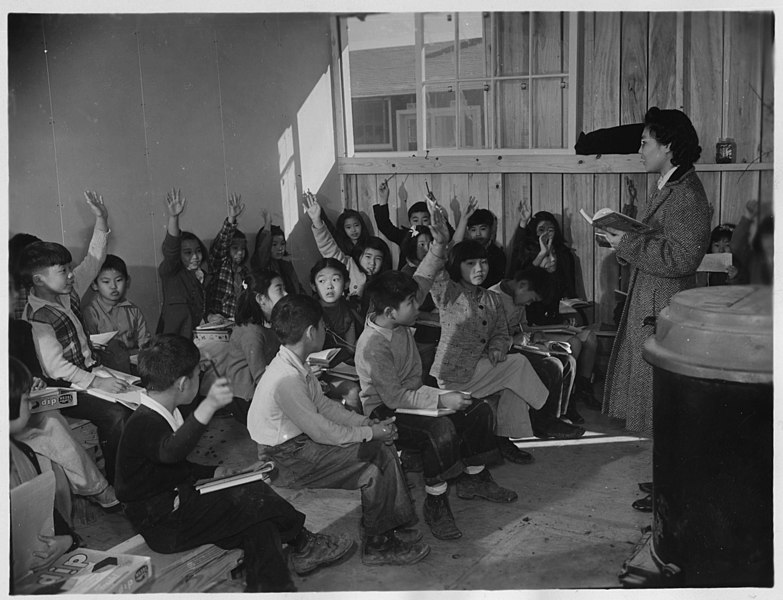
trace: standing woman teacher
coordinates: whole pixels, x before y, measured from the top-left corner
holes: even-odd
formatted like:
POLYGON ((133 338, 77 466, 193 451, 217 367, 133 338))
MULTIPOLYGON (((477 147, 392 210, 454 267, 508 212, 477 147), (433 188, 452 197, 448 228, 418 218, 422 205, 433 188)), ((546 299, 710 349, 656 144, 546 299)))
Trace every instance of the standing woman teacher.
POLYGON ((628 295, 609 362, 605 387, 603 410, 608 415, 625 420, 626 429, 652 435, 653 368, 642 359, 642 343, 655 332, 655 318, 675 294, 696 285, 696 270, 709 247, 711 214, 712 210, 693 165, 701 153, 697 134, 689 118, 680 110, 662 110, 652 107, 645 116, 645 126, 641 140, 640 153, 647 172, 660 174, 657 185, 652 188, 640 219, 653 230, 647 233, 628 233, 610 229, 607 236, 620 263, 630 265, 631 271, 628 295))

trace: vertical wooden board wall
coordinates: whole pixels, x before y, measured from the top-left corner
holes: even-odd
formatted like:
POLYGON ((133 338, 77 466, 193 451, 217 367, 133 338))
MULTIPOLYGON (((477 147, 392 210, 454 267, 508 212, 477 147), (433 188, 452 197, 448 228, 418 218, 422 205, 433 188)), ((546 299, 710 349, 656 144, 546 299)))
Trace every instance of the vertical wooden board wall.
POLYGON ((502 173, 489 173, 487 179, 488 209, 492 212, 496 219, 496 241, 505 248, 508 241, 505 236, 505 230, 501 220, 503 216, 503 198, 502 177, 502 173))
POLYGON ((655 106, 662 108, 678 108, 676 98, 676 86, 683 83, 676 81, 677 70, 676 55, 677 14, 668 12, 650 12, 649 17, 649 60, 647 89, 648 93, 647 104, 648 108, 655 106))
MULTIPOLYGON (((357 177, 357 192, 358 206, 357 210, 362 214, 365 222, 372 225, 371 235, 378 235, 378 230, 374 218, 372 207, 375 203, 377 198, 378 180, 378 176, 374 175, 362 175, 357 177)), ((338 205, 331 207, 329 216, 332 220, 332 223, 336 225, 338 217, 344 208, 338 205)))
POLYGON ((512 273, 520 266, 511 264, 512 245, 513 239, 519 225, 520 219, 523 213, 529 217, 533 214, 531 206, 531 175, 526 173, 514 173, 504 175, 503 191, 504 195, 504 209, 503 213, 507 255, 509 259, 507 266, 507 272, 512 273))
MULTIPOLYGON (((749 163, 758 160, 761 143, 761 119, 762 87, 761 72, 763 63, 762 50, 763 30, 762 23, 763 15, 758 13, 731 13, 726 16, 725 37, 726 41, 724 66, 726 70, 727 92, 724 130, 725 136, 735 139, 737 144, 736 163, 749 163)), ((759 175, 757 171, 727 172, 722 174, 721 203, 721 222, 737 222, 742 213, 744 205, 749 199, 758 199, 759 187, 759 175)))
MULTIPOLYGON (((684 111, 690 118, 697 132, 702 150, 701 163, 715 163, 714 147, 721 134, 723 104, 723 14, 719 12, 694 12, 685 14, 685 59, 686 86, 684 92, 685 104, 684 111)), ((716 208, 720 205, 716 198, 716 208)))
MULTIPOLYGON (((63 243, 58 182, 56 174, 56 150, 48 86, 47 63, 48 53, 45 53, 43 18, 35 15, 9 15, 8 95, 9 191, 8 203, 10 234, 29 233, 46 240, 63 243)), ((80 255, 82 243, 79 248, 70 248, 80 255)))
MULTIPOLYGON (((154 327, 158 303, 158 280, 154 265, 157 259, 153 235, 146 163, 141 91, 135 16, 126 16, 110 19, 103 15, 63 15, 45 18, 45 27, 50 55, 50 78, 58 160, 58 183, 63 204, 62 217, 63 236, 66 245, 77 248, 76 256, 84 256, 95 218, 84 201, 84 189, 90 189, 102 194, 109 212, 110 235, 108 251, 121 257, 127 263, 133 283, 129 296, 142 310, 150 325, 154 327)), ((87 301, 93 295, 87 290, 80 290, 87 301)))
POLYGON ((594 18, 592 48, 585 49, 592 54, 592 72, 585 74, 585 91, 584 112, 592 114, 592 130, 620 125, 620 38, 619 34, 621 18, 620 13, 595 13, 594 18))
POLYGON ((722 222, 721 219, 721 173, 717 172, 708 172, 700 171, 697 163, 696 170, 705 190, 705 193, 712 209, 712 223, 713 227, 722 222))
MULTIPOLYGON (((595 245, 594 250, 595 261, 594 274, 594 295, 593 299, 596 304, 596 320, 600 322, 613 323, 613 313, 616 302, 614 296, 614 291, 617 287, 619 274, 619 265, 612 250, 595 245)), ((594 209, 608 207, 616 210, 620 210, 620 175, 614 174, 596 174, 594 178, 594 209)))
MULTIPOLYGON (((565 233, 567 229, 576 260, 576 291, 579 296, 586 299, 593 299, 595 295, 595 254, 594 229, 579 215, 579 209, 583 207, 588 214, 594 213, 593 174, 563 174, 564 211, 567 215, 565 233)), ((591 319, 595 321, 595 315, 591 314, 591 319)))
MULTIPOLYGON (((761 162, 774 162, 774 154, 774 47, 773 43, 774 25, 772 18, 768 16, 764 24, 762 49, 763 63, 762 76, 763 80, 762 103, 761 156, 761 162)), ((773 171, 760 172, 759 199, 761 207, 760 215, 762 219, 773 210, 773 171)))
POLYGON ((622 37, 620 75, 620 124, 629 124, 642 122, 647 108, 647 41, 648 37, 647 26, 647 13, 623 13, 621 27, 622 37))

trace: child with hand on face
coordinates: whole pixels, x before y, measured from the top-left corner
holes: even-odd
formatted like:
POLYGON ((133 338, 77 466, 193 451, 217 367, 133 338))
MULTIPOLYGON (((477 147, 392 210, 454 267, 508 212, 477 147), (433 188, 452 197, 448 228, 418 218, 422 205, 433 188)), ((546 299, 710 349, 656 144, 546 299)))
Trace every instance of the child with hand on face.
POLYGON ((210 278, 206 293, 206 310, 208 322, 219 322, 225 319, 234 319, 237 301, 242 282, 247 273, 246 261, 248 257, 247 242, 244 233, 237 229, 237 220, 245 208, 239 195, 231 194, 228 199, 227 208, 228 215, 223 224, 210 249, 209 258, 210 278))
POLYGON ((130 285, 130 279, 125 262, 117 256, 109 254, 90 288, 96 293, 84 309, 83 313, 85 330, 90 335, 116 331, 117 333, 107 345, 105 351, 101 353, 102 364, 126 373, 130 373, 130 357, 138 353, 139 348, 147 342, 151 336, 147 329, 146 321, 140 309, 126 298, 126 292, 130 285))
POLYGON ((203 320, 205 307, 205 282, 206 274, 203 263, 206 256, 206 250, 200 239, 191 232, 181 231, 178 220, 185 208, 186 200, 176 188, 167 194, 166 200, 168 216, 167 233, 162 246, 163 260, 158 268, 163 290, 163 303, 156 333, 175 333, 192 339, 193 331, 203 320))
POLYGON ((261 224, 255 240, 255 248, 250 260, 250 265, 253 270, 270 270, 281 276, 287 294, 302 294, 306 293, 291 262, 284 258, 288 255, 286 249, 286 240, 283 230, 278 226, 272 224, 267 210, 261 210, 261 224), (269 223, 269 231, 264 230, 269 223))
POLYGON ((246 423, 246 418, 255 388, 268 365, 277 353, 280 343, 270 324, 271 312, 277 302, 287 294, 280 276, 269 270, 252 270, 243 281, 235 317, 235 325, 230 336, 227 355, 224 364, 227 378, 232 382, 234 396, 233 413, 241 423, 246 423))

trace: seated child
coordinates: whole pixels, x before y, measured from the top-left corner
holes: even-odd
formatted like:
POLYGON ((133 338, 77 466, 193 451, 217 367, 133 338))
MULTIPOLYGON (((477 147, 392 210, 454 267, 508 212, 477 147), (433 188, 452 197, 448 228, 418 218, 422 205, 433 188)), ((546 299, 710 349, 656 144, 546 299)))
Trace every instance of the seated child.
MULTIPOLYGON (((425 201, 414 202, 407 211, 410 228, 402 226, 395 226, 390 219, 388 204, 389 196, 389 189, 387 181, 383 181, 379 187, 379 202, 373 205, 373 211, 376 223, 380 232, 388 239, 399 246, 401 250, 398 269, 402 271, 406 263, 402 247, 403 241, 410 236, 411 228, 426 227, 430 225, 430 215, 425 201)), ((446 225, 448 229, 450 239, 454 232, 447 220, 446 225)), ((429 196, 434 202, 434 197, 431 192, 429 196)))
POLYGON ((431 289, 433 299, 440 312, 441 336, 431 372, 441 388, 470 392, 473 397, 483 398, 501 392, 498 404, 496 433, 500 450, 504 457, 518 463, 530 463, 531 457, 517 448, 508 438, 522 438, 534 434, 541 437, 575 438, 584 434, 584 430, 559 420, 542 410, 549 392, 526 358, 519 354, 508 355, 511 343, 503 304, 499 296, 480 287, 489 271, 486 247, 474 240, 460 242, 451 248, 446 270, 437 277, 431 289))
MULTIPOLYGON (((24 431, 30 417, 29 394, 33 381, 32 375, 20 361, 10 357, 8 374, 9 384, 8 390, 9 426, 10 441, 9 452, 10 464, 9 489, 15 488, 23 483, 30 481, 43 472, 52 469, 46 458, 40 457, 28 446, 15 438, 24 431)), ((39 545, 26 550, 33 556, 29 566, 32 570, 43 569, 65 553, 77 548, 80 543, 80 538, 72 529, 55 505, 53 516, 54 528, 54 536, 38 534, 39 545)), ((11 571, 14 572, 14 564, 23 560, 27 563, 28 557, 11 555, 11 571)), ((14 582, 11 581, 11 593, 14 593, 14 582)))
POLYGON ((312 230, 321 255, 326 258, 334 258, 338 260, 348 269, 350 278, 349 297, 361 297, 368 278, 382 271, 390 262, 390 256, 388 246, 379 238, 371 236, 365 246, 354 248, 353 259, 341 251, 326 227, 322 218, 322 209, 314 195, 306 195, 304 207, 312 221, 312 230))
POLYGON ((210 543, 225 549, 243 548, 247 592, 295 592, 280 542, 291 545, 292 566, 297 573, 304 574, 340 558, 352 548, 354 542, 345 536, 337 538, 309 532, 303 528, 305 517, 261 480, 200 495, 193 486, 199 479, 231 475, 232 469, 191 463, 186 458, 196 446, 215 412, 231 403, 233 396, 227 380, 223 377, 214 383, 205 399, 184 420, 178 407, 191 402, 199 389, 200 359, 199 350, 189 339, 170 334, 156 336, 139 354, 139 372, 147 394, 142 396, 142 404, 129 419, 120 445, 117 467, 117 494, 132 525, 154 552, 175 553, 210 543))
MULTIPOLYGON (((71 493, 82 496, 104 508, 111 508, 118 505, 113 489, 90 456, 73 436, 67 422, 57 409, 29 415, 24 425, 20 425, 12 434, 12 439, 25 444, 31 451, 48 460, 59 469, 55 472, 64 480, 55 496, 62 514, 69 518, 71 513, 71 493)), ((42 389, 47 386, 36 354, 30 323, 10 318, 9 323, 9 352, 12 364, 10 370, 25 370, 30 373, 31 383, 27 391, 42 389), (23 367, 18 367, 15 362, 20 362, 23 367)), ((13 309, 17 292, 14 285, 9 285, 9 309, 13 309)), ((10 282, 14 281, 11 275, 10 282)))
POLYGON ((472 401, 470 396, 459 392, 443 393, 439 390, 422 384, 422 366, 411 329, 418 313, 419 300, 425 296, 435 275, 444 267, 448 231, 439 212, 432 214, 432 227, 435 239, 426 256, 413 276, 395 271, 384 272, 367 285, 366 292, 371 307, 366 326, 357 345, 356 364, 362 388, 361 396, 366 415, 380 420, 392 417, 396 408, 453 409, 455 414, 439 417, 398 414, 395 420, 399 435, 398 444, 402 449, 421 450, 425 485, 424 519, 429 525, 434 536, 439 539, 456 539, 462 535, 456 524, 448 502, 447 481, 456 478, 457 496, 468 499, 476 497, 496 502, 510 502, 517 499, 516 492, 497 486, 484 464, 499 459, 494 433, 494 416, 491 407, 484 401, 472 401))
POLYGON ((250 261, 251 268, 255 270, 270 270, 281 276, 287 294, 302 294, 306 293, 291 262, 284 258, 289 255, 286 250, 286 240, 282 229, 278 226, 270 224, 270 232, 265 231, 265 224, 270 221, 267 211, 262 211, 262 224, 256 236, 254 252, 250 261))
POLYGON ((206 248, 198 237, 190 232, 180 230, 179 217, 185 208, 186 201, 178 189, 173 189, 166 197, 168 215, 166 236, 162 245, 163 259, 158 268, 163 291, 163 303, 155 333, 175 333, 192 339, 193 330, 203 321, 205 307, 205 283, 206 274, 203 263, 206 256, 206 248))
MULTIPOLYGON (((576 263, 573 251, 566 244, 557 219, 551 212, 540 211, 531 217, 526 204, 521 202, 521 218, 512 240, 509 278, 518 270, 533 266, 544 268, 550 275, 550 291, 540 301, 532 302, 526 309, 527 324, 539 326, 555 325, 562 326, 563 319, 559 311, 560 299, 576 297, 576 263)), ((575 335, 547 334, 548 339, 568 342, 577 361, 577 373, 574 396, 590 408, 601 409, 601 402, 593 396, 592 380, 597 350, 597 337, 592 330, 585 328, 575 335)))
POLYGON ((421 535, 418 531, 402 528, 416 519, 406 481, 393 445, 396 434, 393 418, 377 422, 348 410, 327 398, 305 362, 307 355, 324 347, 325 329, 320 304, 310 296, 294 295, 282 299, 272 311, 272 325, 282 344, 278 354, 266 370, 256 390, 248 417, 248 428, 252 438, 259 446, 259 458, 272 458, 280 471, 275 485, 294 488, 361 489, 363 538, 362 563, 370 565, 403 565, 418 562, 429 553, 429 545, 416 543, 421 535))
MULTIPOLYGON (((345 286, 349 279, 348 271, 342 263, 334 258, 321 258, 310 271, 311 287, 316 294, 323 311, 323 317, 326 329, 326 336, 323 349, 340 347, 341 351, 335 361, 353 363, 356 344, 355 312, 344 297, 345 286)), ((328 385, 327 396, 335 396, 343 401, 344 405, 361 414, 361 403, 359 399, 359 387, 357 383, 323 373, 320 379, 328 385)))
MULTIPOLYGON (((110 393, 124 392, 128 386, 123 380, 112 377, 98 376, 90 371, 98 364, 90 346, 88 337, 82 324, 78 290, 83 289, 95 279, 102 263, 89 258, 72 270, 70 252, 60 244, 47 242, 35 242, 25 247, 20 255, 19 267, 22 284, 30 290, 24 317, 32 328, 37 357, 45 377, 54 380, 63 380, 83 389, 97 388, 110 393)), ((77 406, 69 408, 69 416, 87 419, 96 425, 105 463, 107 479, 111 483, 113 479, 116 449, 124 422, 131 411, 119 403, 112 403, 87 393, 79 393, 77 406)), ((94 249, 88 252, 88 257, 96 257, 101 254, 94 249)), ((105 231, 98 238, 105 247, 105 231)))
POLYGON ((269 270, 253 271, 244 279, 239 297, 234 326, 228 344, 228 350, 224 365, 226 376, 232 384, 234 396, 233 413, 241 423, 246 423, 248 409, 258 382, 269 364, 278 352, 280 343, 271 325, 271 313, 276 303, 287 294, 280 276, 269 270))
POLYGON ((454 235, 454 242, 458 243, 465 239, 478 241, 486 250, 489 269, 485 280, 481 287, 488 288, 500 281, 505 274, 506 266, 506 258, 504 250, 493 241, 496 229, 496 219, 492 212, 486 209, 478 209, 475 197, 470 197, 461 218, 454 235))
MULTIPOLYGON (((521 353, 529 360, 537 374, 547 386, 549 393, 546 403, 542 409, 548 412, 556 418, 565 417, 573 424, 580 424, 585 421, 576 410, 574 402, 569 402, 576 373, 576 360, 570 353, 549 350, 546 356, 537 352, 521 349, 521 353)), ((534 301, 538 301, 548 293, 549 277, 545 270, 539 267, 531 267, 517 272, 513 279, 505 279, 489 289, 499 295, 503 303, 509 331, 515 343, 533 344, 531 333, 526 333, 525 307, 534 301)))
POLYGON ((244 233, 237 229, 237 219, 244 209, 240 196, 231 194, 228 200, 227 209, 228 215, 211 246, 208 260, 211 277, 206 292, 206 312, 208 322, 216 322, 225 319, 234 319, 238 297, 242 282, 247 273, 246 261, 248 256, 246 238, 244 233))
POLYGON ((102 354, 102 364, 126 373, 131 373, 130 357, 138 353, 139 348, 149 341, 150 337, 144 317, 140 309, 126 298, 126 292, 130 285, 130 279, 125 262, 117 256, 109 254, 103 264, 98 275, 90 286, 95 293, 91 300, 83 309, 85 330, 89 335, 114 331, 118 332, 107 346, 106 352, 102 354))
MULTIPOLYGON (((9 240, 9 244, 8 248, 9 254, 9 273, 14 277, 17 282, 21 281, 19 274, 18 264, 19 256, 24 247, 34 242, 43 241, 39 238, 31 234, 24 233, 20 233, 12 236, 9 240)), ((19 287, 16 299, 11 312, 12 318, 17 319, 22 319, 27 301, 28 291, 25 287, 19 287)), ((105 244, 102 249, 103 253, 106 252, 105 244)))

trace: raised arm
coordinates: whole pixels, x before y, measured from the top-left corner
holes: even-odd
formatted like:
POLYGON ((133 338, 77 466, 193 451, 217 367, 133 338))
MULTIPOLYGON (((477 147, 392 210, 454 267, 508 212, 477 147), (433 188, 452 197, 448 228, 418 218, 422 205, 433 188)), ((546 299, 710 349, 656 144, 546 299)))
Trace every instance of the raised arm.
POLYGON ((91 211, 95 216, 95 222, 92 236, 86 255, 80 264, 73 269, 76 290, 80 294, 84 292, 97 276, 106 257, 109 231, 108 224, 108 211, 104 203, 102 196, 92 191, 85 191, 85 198, 91 211))
POLYGON ((244 209, 240 195, 230 194, 227 205, 227 217, 212 244, 209 253, 209 259, 210 270, 214 271, 218 270, 224 258, 228 256, 231 243, 235 232, 237 228, 237 219, 244 209))
POLYGON ((378 203, 373 206, 373 211, 377 227, 382 234, 388 239, 398 245, 402 243, 405 233, 405 229, 397 227, 391 222, 390 217, 388 204, 389 194, 389 189, 386 181, 383 181, 379 187, 378 199, 378 203))
POLYGON ((181 243, 179 223, 179 216, 184 210, 186 203, 185 198, 181 196, 181 192, 177 189, 173 189, 166 195, 167 219, 167 234, 162 246, 163 261, 161 263, 158 270, 160 275, 167 275, 175 273, 182 268, 182 263, 180 254, 181 248, 181 243))
POLYGON ((453 240, 455 244, 463 241, 466 231, 468 218, 474 213, 477 208, 477 200, 474 196, 470 196, 455 230, 453 237, 453 240))
POLYGON ((303 207, 310 218, 312 222, 313 234, 320 253, 325 258, 333 257, 344 264, 350 269, 352 259, 343 253, 326 227, 322 217, 322 209, 315 196, 310 193, 305 193, 303 207))
POLYGON ((433 240, 427 253, 413 276, 417 283, 419 288, 416 299, 421 303, 429 292, 436 276, 444 269, 447 256, 447 247, 449 240, 449 233, 443 213, 435 203, 429 202, 428 206, 430 213, 430 230, 433 240))

